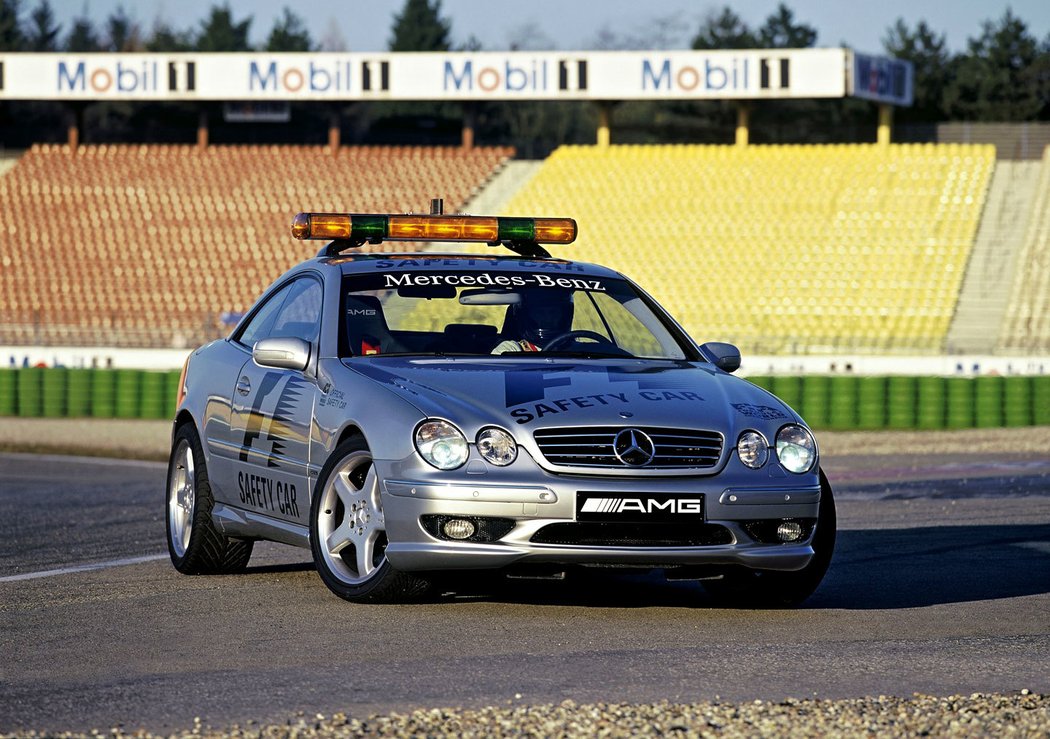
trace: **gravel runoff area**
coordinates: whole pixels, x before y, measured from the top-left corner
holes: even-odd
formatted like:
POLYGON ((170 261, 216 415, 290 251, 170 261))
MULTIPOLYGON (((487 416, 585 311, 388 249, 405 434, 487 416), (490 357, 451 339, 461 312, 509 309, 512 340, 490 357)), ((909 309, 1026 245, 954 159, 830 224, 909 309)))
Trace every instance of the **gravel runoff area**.
MULTIPOLYGON (((700 737, 836 737, 884 736, 901 737, 1050 737, 1050 697, 1023 690, 1012 694, 977 694, 939 698, 917 694, 910 698, 885 697, 837 700, 787 700, 779 702, 724 703, 719 701, 690 704, 661 703, 645 705, 606 703, 579 705, 570 700, 554 705, 489 707, 478 709, 422 709, 407 713, 374 714, 361 718, 347 714, 297 716, 282 724, 263 725, 252 723, 221 728, 203 727, 198 720, 191 729, 169 735, 173 737, 296 737, 300 739, 336 737, 622 737, 651 736, 700 737)), ((154 737, 150 733, 117 727, 107 732, 95 731, 89 734, 40 734, 32 732, 3 735, 4 739, 48 736, 61 737, 154 737)))
MULTIPOLYGON (((100 419, 51 419, 0 417, 0 451, 57 453, 166 461, 170 450, 171 424, 167 421, 100 419)), ((1050 449, 1050 426, 995 429, 970 429, 954 431, 882 431, 860 432, 818 431, 816 434, 823 458, 854 454, 887 455, 903 452, 949 454, 994 453, 1038 454, 1050 449)))

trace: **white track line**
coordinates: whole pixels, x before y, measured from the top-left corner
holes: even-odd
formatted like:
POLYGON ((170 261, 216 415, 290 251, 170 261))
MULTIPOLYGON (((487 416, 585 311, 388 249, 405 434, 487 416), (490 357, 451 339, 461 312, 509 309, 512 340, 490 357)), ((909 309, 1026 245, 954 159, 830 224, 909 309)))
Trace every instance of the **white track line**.
POLYGON ((1039 552, 1045 554, 1050 554, 1050 542, 1044 541, 1031 541, 1029 542, 1024 542, 1016 543, 1015 546, 1039 552))
POLYGON ((167 462, 140 460, 131 460, 113 457, 95 457, 74 455, 40 454, 17 452, 0 452, 0 459, 7 457, 18 459, 45 462, 66 462, 73 461, 78 463, 97 464, 109 466, 126 466, 159 469, 166 468, 167 462))
POLYGON ((169 554, 156 554, 82 565, 77 565, 56 569, 0 577, 0 583, 22 581, 111 568, 155 561, 169 558, 169 554))

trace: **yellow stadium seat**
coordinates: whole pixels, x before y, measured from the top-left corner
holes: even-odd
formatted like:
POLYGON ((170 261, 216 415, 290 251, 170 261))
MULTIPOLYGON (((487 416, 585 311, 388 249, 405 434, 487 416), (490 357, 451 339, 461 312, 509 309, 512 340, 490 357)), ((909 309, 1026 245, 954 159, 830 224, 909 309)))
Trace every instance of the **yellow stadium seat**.
POLYGON ((898 345, 934 352, 942 349, 973 242, 994 161, 994 148, 986 145, 922 145, 620 146, 605 147, 567 146, 557 149, 509 205, 510 214, 570 215, 580 222, 580 237, 568 250, 574 258, 607 264, 637 278, 700 340, 729 339, 752 351, 772 345, 804 347, 816 333, 827 349, 881 349, 898 345), (917 315, 915 322, 900 320, 911 311, 917 315))

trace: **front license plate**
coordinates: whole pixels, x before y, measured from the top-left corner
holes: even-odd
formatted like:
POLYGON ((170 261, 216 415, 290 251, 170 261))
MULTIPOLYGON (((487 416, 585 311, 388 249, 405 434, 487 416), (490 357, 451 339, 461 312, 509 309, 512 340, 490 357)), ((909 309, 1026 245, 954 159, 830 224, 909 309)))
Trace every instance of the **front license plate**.
POLYGON ((578 492, 576 500, 576 516, 578 521, 635 522, 704 522, 704 498, 703 494, 671 494, 651 493, 634 495, 630 494, 614 494, 591 492, 578 492))

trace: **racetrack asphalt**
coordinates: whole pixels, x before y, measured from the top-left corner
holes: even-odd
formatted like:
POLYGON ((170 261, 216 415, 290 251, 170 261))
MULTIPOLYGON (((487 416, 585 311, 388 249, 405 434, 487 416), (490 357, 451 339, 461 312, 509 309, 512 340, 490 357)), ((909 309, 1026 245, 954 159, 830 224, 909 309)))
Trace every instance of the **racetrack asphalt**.
MULTIPOLYGON (((341 711, 356 715, 429 706, 530 705, 562 702, 738 701, 1015 691, 1050 692, 1050 461, 1045 449, 1022 451, 1047 433, 1046 428, 989 437, 984 433, 869 441, 819 436, 839 502, 840 534, 834 562, 824 584, 802 608, 788 612, 718 609, 695 583, 665 583, 655 576, 602 572, 562 582, 475 583, 431 602, 407 606, 357 606, 338 600, 323 587, 304 550, 260 544, 246 574, 220 577, 182 577, 166 562, 163 513, 164 464, 0 453, 0 731, 108 728, 186 731, 197 717, 211 727, 341 711)), ((151 426, 166 446, 167 423, 130 422, 139 440, 151 426)), ((98 448, 101 425, 87 425, 98 448)))

